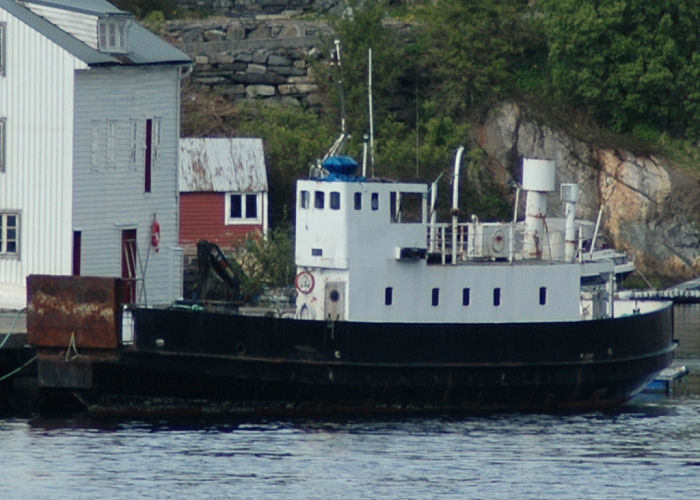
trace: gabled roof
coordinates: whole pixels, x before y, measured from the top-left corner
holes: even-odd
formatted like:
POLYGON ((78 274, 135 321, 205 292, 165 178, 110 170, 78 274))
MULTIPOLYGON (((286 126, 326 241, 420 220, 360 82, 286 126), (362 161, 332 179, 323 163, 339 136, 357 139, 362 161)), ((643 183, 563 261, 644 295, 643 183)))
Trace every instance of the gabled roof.
POLYGON ((128 14, 128 12, 122 10, 105 0, 23 0, 24 3, 33 3, 78 12, 95 15, 118 14, 128 14))
POLYGON ((107 64, 119 64, 118 60, 108 54, 100 52, 88 46, 88 45, 62 30, 42 17, 37 15, 27 8, 19 4, 14 0, 0 0, 0 8, 5 10, 18 19, 70 53, 79 59, 90 65, 107 64))
MULTIPOLYGON (((14 0, 0 0, 0 6, 29 26, 89 65, 97 65, 191 64, 191 58, 175 48, 133 20, 129 29, 129 52, 118 57, 96 50, 74 36, 68 33, 14 0)), ((113 16, 132 16, 128 13, 103 0, 24 0, 23 4, 34 4, 77 13, 93 15, 98 17, 113 16)))
POLYGON ((229 192, 250 193, 268 190, 262 139, 258 138, 182 138, 180 142, 179 173, 179 192, 229 192))

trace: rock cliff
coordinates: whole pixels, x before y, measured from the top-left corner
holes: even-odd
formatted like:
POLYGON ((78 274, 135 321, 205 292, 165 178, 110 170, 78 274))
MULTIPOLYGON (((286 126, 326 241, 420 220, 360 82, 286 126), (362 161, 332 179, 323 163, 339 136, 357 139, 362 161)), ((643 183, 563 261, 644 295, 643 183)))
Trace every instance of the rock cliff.
MULTIPOLYGON (((602 229, 609 245, 629 252, 641 273, 665 283, 677 282, 697 276, 700 272, 700 180, 672 169, 663 159, 651 157, 639 157, 627 151, 599 147, 576 139, 559 130, 530 118, 515 103, 504 103, 493 109, 478 130, 478 144, 490 155, 496 173, 503 179, 512 178, 519 180, 522 157, 554 159, 557 165, 557 184, 564 182, 577 182, 581 188, 581 197, 577 216, 595 221, 599 210, 602 206, 602 229)), ((561 216, 561 204, 558 200, 558 193, 551 193, 549 201, 550 213, 561 216)))

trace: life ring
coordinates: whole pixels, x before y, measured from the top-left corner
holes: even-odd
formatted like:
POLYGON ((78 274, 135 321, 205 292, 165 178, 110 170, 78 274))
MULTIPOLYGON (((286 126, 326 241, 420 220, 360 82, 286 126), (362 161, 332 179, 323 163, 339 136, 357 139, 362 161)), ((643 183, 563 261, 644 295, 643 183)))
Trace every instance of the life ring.
POLYGON ((492 240, 492 250, 495 254, 499 254, 503 251, 505 244, 505 237, 504 232, 499 229, 493 233, 492 240))
POLYGON ((298 291, 303 294, 309 294, 314 288, 315 280, 312 274, 308 271, 301 271, 296 275, 295 280, 295 286, 298 291))
POLYGON ((151 244, 154 248, 156 253, 159 251, 160 237, 160 226, 154 215, 154 218, 151 229, 151 244))

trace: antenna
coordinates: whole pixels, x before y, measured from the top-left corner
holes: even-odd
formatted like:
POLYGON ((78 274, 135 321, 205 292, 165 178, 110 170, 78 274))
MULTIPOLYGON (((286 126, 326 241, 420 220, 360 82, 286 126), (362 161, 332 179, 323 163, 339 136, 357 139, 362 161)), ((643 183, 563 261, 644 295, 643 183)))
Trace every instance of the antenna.
POLYGON ((335 44, 336 60, 338 65, 339 71, 339 80, 338 82, 340 89, 341 121, 341 133, 346 134, 345 108, 344 93, 344 87, 342 67, 341 59, 340 46, 340 40, 336 38, 334 42, 335 44))
POLYGON ((372 82, 372 48, 368 48, 368 97, 369 119, 369 138, 370 160, 372 177, 374 177, 374 141, 373 118, 372 82))
POLYGON ((341 118, 341 133, 331 147, 326 153, 323 158, 323 160, 341 153, 344 148, 347 139, 345 113, 344 89, 343 80, 341 59, 340 50, 340 40, 337 39, 334 41, 335 45, 335 50, 331 52, 332 64, 337 64, 339 69, 339 78, 338 82, 340 90, 341 118))

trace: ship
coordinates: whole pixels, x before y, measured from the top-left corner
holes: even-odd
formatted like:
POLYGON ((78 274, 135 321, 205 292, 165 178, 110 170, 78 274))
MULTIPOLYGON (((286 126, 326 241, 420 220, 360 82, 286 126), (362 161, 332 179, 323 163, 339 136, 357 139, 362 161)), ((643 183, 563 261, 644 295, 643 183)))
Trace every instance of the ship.
POLYGON ((510 222, 481 222, 476 216, 460 221, 458 181, 461 147, 455 156, 451 220, 437 222, 437 184, 376 180, 355 174, 357 164, 348 157, 330 157, 296 185, 295 277, 296 305, 291 314, 248 315, 238 310, 212 310, 205 305, 175 304, 167 308, 120 304, 119 279, 74 277, 30 276, 28 280, 28 327, 31 344, 37 349, 39 385, 67 391, 92 412, 188 412, 272 415, 362 414, 505 411, 574 411, 610 408, 630 400, 672 362, 675 348, 672 302, 622 300, 616 289, 620 253, 595 250, 597 224, 575 218, 579 185, 562 183, 558 193, 565 217, 548 217, 548 200, 555 195, 555 162, 547 159, 523 159, 524 218, 520 220, 517 201, 510 222), (73 317, 57 321, 58 312, 70 311, 73 317))

